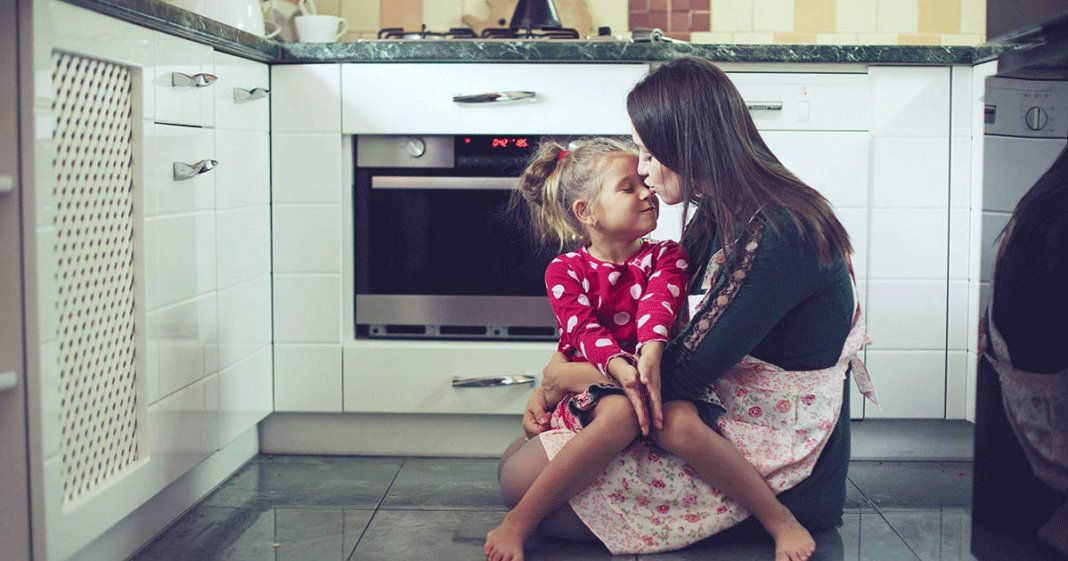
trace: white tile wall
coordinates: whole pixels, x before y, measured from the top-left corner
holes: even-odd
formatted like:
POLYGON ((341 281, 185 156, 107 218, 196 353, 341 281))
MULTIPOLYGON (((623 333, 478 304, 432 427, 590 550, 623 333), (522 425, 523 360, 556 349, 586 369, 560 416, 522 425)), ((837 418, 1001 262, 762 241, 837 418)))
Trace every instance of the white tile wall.
POLYGON ((872 99, 871 133, 878 136, 949 136, 949 122, 946 118, 950 109, 950 69, 946 67, 908 67, 874 66, 869 68, 872 99))
POLYGON ((949 156, 949 137, 875 137, 872 142, 872 207, 877 208, 945 208, 948 203, 949 156))
POLYGON ((336 133, 287 133, 273 132, 272 138, 273 203, 340 203, 343 191, 341 162, 343 157, 340 136, 336 133))
POLYGON ((934 351, 900 351, 868 349, 866 359, 868 368, 873 378, 881 408, 867 406, 864 415, 868 418, 943 418, 945 409, 946 352, 942 350, 934 351))
POLYGON ((276 411, 329 412, 342 412, 342 348, 338 345, 306 345, 276 344, 274 348, 274 406, 276 411))
POLYGON ((306 275, 284 274, 276 274, 274 278, 274 339, 276 343, 341 343, 341 278, 339 274, 312 274, 306 275))
POLYGON ((950 135, 969 139, 972 135, 972 120, 974 108, 973 102, 978 92, 973 92, 973 71, 971 66, 952 66, 951 71, 951 110, 950 135))
POLYGON ((946 320, 947 298, 945 281, 901 280, 879 280, 869 279, 868 284, 868 324, 870 335, 874 341, 870 349, 930 350, 945 349, 946 339, 946 320))
POLYGON ((254 205, 267 205, 270 200, 271 170, 269 157, 271 140, 267 132, 253 132, 216 129, 214 133, 215 137, 215 158, 219 161, 219 165, 214 171, 216 182, 215 208, 219 210, 254 205))
POLYGON ((304 204, 291 205, 281 204, 274 206, 273 230, 274 248, 274 268, 277 273, 341 273, 341 204, 320 205, 304 204))
POLYGON ((147 320, 150 324, 149 332, 158 335, 159 368, 158 395, 164 398, 181 389, 218 371, 218 338, 216 294, 212 292, 205 296, 150 314, 147 320))
POLYGON ((272 350, 268 345, 263 347, 241 362, 221 371, 219 377, 220 446, 224 446, 254 426, 271 412, 273 396, 272 381, 272 350))
POLYGON ((269 276, 263 276, 254 280, 218 291, 218 320, 219 366, 220 370, 228 368, 248 357, 271 342, 272 318, 270 306, 271 298, 271 285, 269 276))
POLYGON ((946 397, 946 419, 965 419, 967 415, 968 384, 969 354, 965 351, 957 351, 951 350, 947 354, 946 397))
POLYGON ((947 272, 948 217, 946 209, 873 209, 871 213, 870 232, 869 278, 945 279, 947 272))
POLYGON ((146 247, 146 251, 153 252, 156 269, 155 281, 159 284, 148 286, 147 300, 149 309, 178 302, 214 290, 216 286, 216 258, 215 219, 214 212, 208 212, 162 217, 154 220, 157 235, 154 246, 146 247))
POLYGON ((269 235, 271 229, 268 205, 257 205, 233 210, 221 210, 216 212, 218 289, 224 289, 269 274, 271 269, 271 241, 269 235))
POLYGON ((786 167, 802 180, 825 196, 837 208, 867 207, 868 203, 868 186, 870 141, 867 132, 825 131, 762 131, 761 135, 772 151, 786 167))
POLYGON ((949 350, 967 351, 968 333, 968 280, 951 280, 949 284, 948 301, 948 325, 947 346, 949 350))
POLYGON ((969 264, 971 221, 969 209, 951 209, 949 213, 949 259, 948 270, 950 279, 959 280, 967 280, 969 273, 969 264))
POLYGON ((340 134, 341 126, 340 65, 321 64, 319 65, 279 65, 271 67, 272 99, 272 132, 332 132, 340 134))
POLYGON ((949 203, 951 208, 958 209, 967 209, 971 207, 972 160, 973 150, 972 139, 968 137, 960 137, 956 136, 950 138, 950 184, 949 203))

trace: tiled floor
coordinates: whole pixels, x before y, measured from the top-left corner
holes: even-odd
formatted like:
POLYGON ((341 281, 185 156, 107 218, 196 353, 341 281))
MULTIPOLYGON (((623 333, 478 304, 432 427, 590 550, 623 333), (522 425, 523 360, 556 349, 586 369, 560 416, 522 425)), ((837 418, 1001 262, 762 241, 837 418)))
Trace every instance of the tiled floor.
MULTIPOLYGON (((494 459, 459 459, 263 456, 254 460, 134 558, 138 561, 217 560, 331 561, 426 560, 444 561, 480 559, 484 534, 498 523, 505 512, 498 495, 494 459)), ((818 560, 912 560, 969 561, 971 462, 853 462, 843 527, 816 536, 818 560)), ((739 544, 714 547, 700 544, 674 553, 640 556, 642 560, 672 561, 773 559, 771 544, 739 544)), ((611 557, 601 545, 535 540, 528 549, 531 560, 616 559, 634 561, 634 556, 611 557)))

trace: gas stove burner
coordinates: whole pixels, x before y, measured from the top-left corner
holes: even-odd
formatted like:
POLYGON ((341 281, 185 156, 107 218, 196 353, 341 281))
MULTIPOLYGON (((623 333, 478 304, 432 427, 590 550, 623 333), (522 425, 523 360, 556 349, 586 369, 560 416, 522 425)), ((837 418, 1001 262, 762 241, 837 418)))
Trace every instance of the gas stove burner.
POLYGON ((514 29, 512 28, 485 28, 481 34, 481 38, 500 39, 580 39, 578 30, 571 28, 514 29))
POLYGON ((437 32, 428 30, 424 24, 420 31, 407 31, 402 28, 384 28, 379 31, 377 37, 380 39, 403 39, 426 40, 455 39, 473 39, 478 37, 473 30, 469 28, 451 28, 445 32, 437 32))

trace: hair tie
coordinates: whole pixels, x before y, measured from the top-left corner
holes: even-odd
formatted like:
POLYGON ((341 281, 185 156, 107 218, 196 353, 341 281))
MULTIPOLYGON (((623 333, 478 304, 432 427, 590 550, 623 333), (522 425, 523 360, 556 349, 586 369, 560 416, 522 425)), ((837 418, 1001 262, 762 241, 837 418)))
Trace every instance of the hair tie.
POLYGON ((564 159, 570 152, 571 151, 567 149, 563 149, 558 155, 558 161, 564 159))

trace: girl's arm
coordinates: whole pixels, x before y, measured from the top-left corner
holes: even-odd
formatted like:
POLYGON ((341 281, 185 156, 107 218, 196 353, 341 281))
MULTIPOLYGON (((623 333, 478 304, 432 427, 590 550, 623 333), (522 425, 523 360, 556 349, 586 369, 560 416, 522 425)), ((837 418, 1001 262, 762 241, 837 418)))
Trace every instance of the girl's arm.
POLYGON ((609 361, 616 357, 627 356, 610 332, 598 322, 596 311, 596 296, 589 294, 590 283, 586 278, 588 267, 577 254, 567 254, 554 259, 546 269, 545 278, 549 301, 560 328, 561 351, 573 356, 579 356, 595 366, 605 376, 610 376, 607 369, 609 361))
POLYGON ((556 352, 543 370, 542 387, 546 394, 546 401, 552 406, 556 405, 565 393, 580 393, 586 390, 590 385, 603 383, 607 380, 594 365, 584 362, 569 362, 563 354, 556 352))

